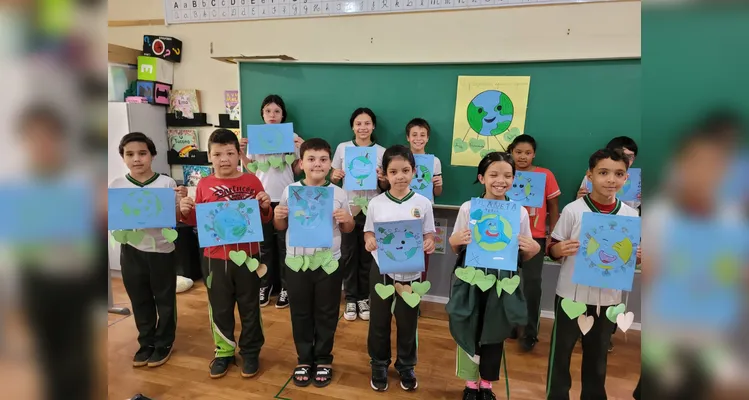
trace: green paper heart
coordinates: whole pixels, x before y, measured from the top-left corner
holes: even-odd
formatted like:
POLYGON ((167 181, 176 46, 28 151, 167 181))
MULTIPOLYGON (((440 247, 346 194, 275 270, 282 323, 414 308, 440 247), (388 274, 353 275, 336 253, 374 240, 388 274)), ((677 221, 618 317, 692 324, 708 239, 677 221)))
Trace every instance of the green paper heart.
POLYGON ((353 202, 355 206, 362 207, 367 207, 369 200, 365 197, 356 196, 358 197, 354 197, 353 202))
POLYGON ((626 307, 624 304, 620 304, 616 306, 609 306, 606 311, 606 316, 611 322, 616 323, 616 319, 618 315, 625 312, 626 311, 626 307))
POLYGON ((303 255, 303 264, 301 268, 302 271, 306 271, 309 269, 310 263, 310 257, 305 255, 304 257, 303 255))
POLYGON ((468 148, 468 144, 463 140, 458 138, 453 141, 453 151, 456 153, 460 153, 466 151, 468 148))
POLYGON ((280 156, 271 156, 268 158, 268 162, 271 167, 279 169, 283 166, 283 158, 280 156))
POLYGON ((270 167, 270 163, 267 161, 263 161, 265 162, 257 162, 257 167, 260 171, 265 172, 267 172, 268 171, 270 167))
POLYGON ((383 300, 386 299, 395 293, 395 287, 392 285, 384 285, 381 283, 377 283, 375 286, 375 291, 383 300))
POLYGON ((580 302, 576 302, 570 299, 563 299, 561 302, 561 306, 563 310, 567 315, 571 319, 575 319, 587 311, 587 304, 580 302))
POLYGON ((248 258, 245 263, 250 272, 255 272, 259 266, 260 264, 259 260, 258 260, 254 258, 248 258))
POLYGON ((247 170, 251 172, 251 173, 255 173, 258 169, 258 162, 256 161, 254 161, 246 165, 247 170))
POLYGON ((177 238, 178 237, 178 233, 176 230, 168 228, 163 228, 161 231, 162 235, 169 243, 173 243, 177 238))
POLYGON ((508 294, 512 295, 518 287, 520 283, 520 275, 516 275, 511 278, 504 278, 502 279, 500 284, 503 290, 507 292, 508 294))
POLYGON ((469 147, 474 153, 478 153, 479 152, 483 149, 485 145, 485 141, 481 139, 477 138, 471 138, 469 142, 469 147))
POLYGON ((304 260, 303 256, 292 256, 288 255, 285 259, 286 264, 289 268, 295 272, 298 272, 303 265, 304 264, 304 260))
POLYGON ((367 215, 368 209, 368 205, 366 205, 361 208, 361 212, 365 215, 367 215))
POLYGON ((112 236, 114 237, 114 240, 122 244, 123 244, 127 243, 128 237, 128 231, 124 230, 117 230, 112 232, 112 236))
POLYGON ((320 265, 325 265, 329 263, 332 259, 333 254, 331 250, 317 250, 314 255, 319 261, 320 265))
POLYGON ((484 275, 483 272, 481 276, 477 275, 474 279, 474 284, 480 288, 484 292, 485 292, 495 285, 497 279, 495 275, 491 274, 484 275))
POLYGON ((502 286, 501 281, 497 283, 496 286, 495 286, 498 298, 500 298, 503 292, 503 290, 502 286))
POLYGON ((244 264, 248 257, 245 251, 242 250, 238 251, 231 250, 229 253, 229 257, 235 264, 240 265, 244 264))
POLYGON ((322 264, 320 261, 320 258, 315 255, 311 255, 313 256, 308 256, 309 260, 309 264, 308 269, 312 271, 314 271, 319 268, 322 264))
POLYGON ((415 308, 420 302, 421 297, 420 295, 416 293, 402 292, 400 295, 406 304, 410 306, 411 308, 415 308))
POLYGON ((211 288, 212 280, 213 277, 212 272, 210 272, 208 277, 207 277, 205 282, 205 286, 209 289, 211 288))
POLYGON ((431 284, 428 280, 423 282, 412 282, 411 286, 414 293, 416 293, 420 296, 424 296, 431 288, 431 284))
POLYGON ((339 262, 336 260, 331 260, 330 262, 325 265, 322 266, 322 269, 329 275, 336 271, 337 270, 339 266, 339 262))
POLYGON ((467 267, 465 268, 457 268, 455 269, 455 273, 456 277, 457 277, 463 281, 470 284, 473 284, 473 280, 475 275, 475 268, 471 267, 467 267))
POLYGON ((284 157, 284 161, 285 161, 287 165, 291 166, 296 159, 296 158, 295 154, 286 154, 284 157))
POLYGON ((145 236, 145 232, 143 231, 138 230, 134 230, 132 231, 128 231, 127 234, 127 241, 132 244, 138 246, 136 245, 140 244, 145 236))
POLYGON ((482 151, 481 149, 480 155, 482 158, 486 156, 488 154, 494 152, 498 151, 497 150, 491 149, 483 149, 482 151))

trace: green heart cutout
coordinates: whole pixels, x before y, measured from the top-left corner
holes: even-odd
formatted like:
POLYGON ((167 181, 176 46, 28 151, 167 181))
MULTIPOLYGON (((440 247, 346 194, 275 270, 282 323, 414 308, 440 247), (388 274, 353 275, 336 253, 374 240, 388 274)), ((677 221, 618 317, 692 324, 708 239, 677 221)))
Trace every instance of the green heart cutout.
POLYGON ((410 306, 411 308, 415 308, 420 302, 421 297, 420 295, 416 293, 402 292, 400 295, 406 304, 410 306))
POLYGON ((268 171, 270 167, 270 163, 267 161, 263 161, 265 162, 257 162, 257 167, 260 171, 265 172, 267 172, 268 171))
POLYGON ((361 207, 365 207, 368 205, 368 201, 366 197, 356 196, 358 197, 354 197, 353 202, 355 206, 361 207))
POLYGON ((495 286, 498 298, 500 298, 503 292, 503 290, 501 282, 502 281, 498 282, 496 286, 495 286))
POLYGON ((471 267, 467 267, 465 268, 456 268, 454 274, 455 272, 456 278, 457 277, 463 281, 470 284, 473 284, 473 280, 475 275, 475 268, 471 267))
POLYGON ((255 173, 258 169, 258 162, 256 161, 254 161, 246 165, 247 170, 251 172, 251 173, 255 173))
POLYGON ((322 266, 322 269, 329 275, 331 274, 337 270, 339 266, 339 262, 336 260, 331 260, 330 262, 322 266))
POLYGON ((587 304, 580 302, 576 302, 570 299, 563 299, 561 302, 561 306, 563 310, 567 315, 571 319, 575 319, 587 311, 587 304))
POLYGON ((271 156, 267 159, 269 164, 269 165, 274 168, 280 169, 283 165, 283 160, 281 156, 271 156))
POLYGON ((212 271, 206 279, 205 284, 208 289, 212 288, 211 287, 212 281, 212 276, 213 278, 212 271))
POLYGON ((127 241, 133 245, 137 245, 141 243, 145 236, 145 232, 143 231, 138 230, 134 230, 132 231, 128 231, 127 234, 127 241))
POLYGON ((391 296, 395 293, 395 287, 392 285, 384 285, 381 283, 377 283, 375 286, 375 291, 383 300, 386 299, 391 296))
POLYGON ((481 139, 477 138, 471 138, 469 142, 469 147, 474 153, 478 153, 479 152, 483 149, 485 145, 485 141, 481 139))
POLYGON ((289 256, 291 255, 285 257, 285 262, 288 267, 295 272, 298 272, 303 265, 304 264, 304 260, 303 256, 289 256))
POLYGON ((302 271, 306 271, 309 269, 310 263, 310 257, 305 255, 305 256, 301 257, 303 258, 303 264, 301 268, 302 271))
POLYGON ((309 260, 309 264, 308 269, 312 271, 314 271, 319 268, 322 264, 320 261, 320 258, 315 255, 311 255, 313 256, 308 256, 309 260))
POLYGON ((167 228, 163 228, 161 231, 162 235, 169 243, 173 243, 177 238, 178 236, 178 232, 174 229, 167 228))
POLYGON ((122 244, 123 244, 127 243, 128 237, 128 231, 124 230, 117 230, 112 232, 112 235, 115 240, 116 241, 122 244))
POLYGON ((244 264, 248 257, 245 251, 243 250, 237 251, 231 250, 229 253, 229 257, 232 261, 238 265, 240 265, 244 264))
POLYGON ((488 154, 494 152, 498 151, 497 150, 491 149, 483 149, 482 151, 481 149, 480 155, 482 158, 486 156, 488 154))
POLYGON ((411 286, 414 293, 416 293, 420 296, 424 296, 431 288, 431 284, 428 280, 423 282, 412 282, 411 286))
POLYGON ((255 272, 258 268, 260 264, 259 260, 258 260, 254 258, 248 258, 245 263, 250 272, 255 272))
MULTIPOLYGON (((491 274, 483 274, 483 271, 481 276, 477 275, 474 280, 474 284, 480 288, 484 292, 485 292, 495 285, 497 279, 495 275, 491 274)), ((477 271, 480 272, 482 271, 477 271)))
POLYGON ((332 259, 333 254, 331 250, 317 250, 314 255, 319 261, 320 265, 325 265, 329 263, 332 259))
POLYGON ((506 292, 511 295, 515 292, 518 287, 520 283, 520 275, 516 275, 511 278, 503 278, 500 284, 502 288, 506 292))
POLYGON ((468 148, 468 144, 463 140, 459 138, 456 138, 453 142, 453 151, 456 153, 460 153, 466 151, 468 148))
POLYGON ((516 127, 514 127, 504 133, 505 140, 509 142, 512 142, 515 138, 521 134, 520 129, 516 127))
POLYGON ((625 312, 626 311, 626 307, 624 304, 620 304, 616 306, 609 306, 606 311, 606 316, 611 322, 616 323, 616 319, 618 315, 625 312))
POLYGON ((367 215, 368 209, 368 205, 366 205, 361 207, 361 212, 365 215, 367 215))
POLYGON ((296 159, 296 158, 295 154, 286 154, 284 157, 284 161, 285 161, 287 165, 291 166, 296 159))

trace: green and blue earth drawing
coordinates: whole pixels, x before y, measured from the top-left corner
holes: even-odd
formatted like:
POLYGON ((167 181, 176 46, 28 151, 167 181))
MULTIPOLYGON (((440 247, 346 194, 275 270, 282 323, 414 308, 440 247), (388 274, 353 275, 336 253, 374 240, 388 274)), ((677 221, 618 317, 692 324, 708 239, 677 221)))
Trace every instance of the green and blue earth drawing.
POLYGON ((468 105, 466 114, 469 125, 473 131, 483 136, 494 136, 499 135, 508 130, 513 120, 514 108, 513 104, 509 96, 502 92, 497 90, 488 90, 480 93, 474 97, 468 105))

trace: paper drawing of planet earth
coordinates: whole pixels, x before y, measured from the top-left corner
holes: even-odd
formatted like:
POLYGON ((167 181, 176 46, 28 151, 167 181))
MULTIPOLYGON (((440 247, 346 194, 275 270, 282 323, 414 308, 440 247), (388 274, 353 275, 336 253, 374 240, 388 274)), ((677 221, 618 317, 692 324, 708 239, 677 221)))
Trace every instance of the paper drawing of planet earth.
POLYGON ((619 230, 613 229, 603 229, 592 235, 590 233, 586 234, 588 241, 587 247, 585 251, 585 255, 595 266, 604 271, 611 271, 620 268, 631 261, 634 251, 634 246, 631 240, 619 230))
POLYGON ((249 224, 241 212, 236 209, 230 208, 223 208, 215 214, 213 222, 213 228, 214 236, 223 241, 235 241, 239 240, 248 232, 249 224))
POLYGON ((473 131, 483 136, 494 136, 499 135, 508 130, 512 122, 514 111, 514 107, 510 97, 501 91, 493 90, 487 90, 476 95, 467 106, 467 118, 469 125, 473 131))
POLYGON ((277 128, 272 129, 268 129, 265 135, 259 135, 259 142, 263 149, 269 152, 280 152, 280 147, 283 142, 283 133, 277 128))
POLYGON ((632 182, 630 179, 627 179, 622 188, 617 192, 617 196, 622 196, 628 192, 631 186, 632 182))
POLYGON ((429 183, 432 181, 432 174, 426 166, 422 165, 417 165, 414 176, 411 183, 411 188, 418 190, 422 190, 427 188, 429 183))
POLYGON ((353 178, 356 180, 357 184, 361 186, 364 179, 365 179, 374 173, 374 165, 369 158, 369 154, 364 154, 366 155, 361 155, 354 158, 349 162, 349 170, 353 178))
POLYGON ((126 201, 122 206, 122 212, 127 216, 131 218, 137 223, 143 225, 150 219, 156 217, 163 209, 160 199, 150 191, 146 190, 138 190, 138 191, 131 192, 126 201))
POLYGON ((295 219, 300 222, 301 226, 308 229, 315 229, 322 223, 321 214, 323 207, 320 199, 324 196, 324 192, 320 192, 314 197, 302 198, 298 191, 293 191, 293 195, 298 198, 295 206, 292 210, 292 214, 295 219))
POLYGON ((411 231, 406 230, 404 231, 399 231, 389 232, 382 240, 380 244, 387 257, 395 261, 405 261, 413 257, 419 250, 419 244, 417 239, 411 231))
POLYGON ((494 252, 503 250, 510 242, 513 234, 511 224, 503 217, 496 214, 491 214, 481 215, 480 210, 474 213, 471 217, 477 220, 473 227, 473 236, 478 246, 487 251, 494 252))
POLYGON ((508 197, 515 201, 520 201, 525 200, 529 198, 531 193, 531 180, 524 176, 520 175, 514 179, 512 187, 507 193, 508 197))

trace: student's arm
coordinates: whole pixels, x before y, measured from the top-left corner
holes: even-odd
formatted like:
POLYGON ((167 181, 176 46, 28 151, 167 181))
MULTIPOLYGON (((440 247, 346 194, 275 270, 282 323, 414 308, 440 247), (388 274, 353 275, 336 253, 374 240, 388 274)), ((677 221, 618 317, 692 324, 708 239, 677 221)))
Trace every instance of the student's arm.
POLYGON ((564 257, 574 255, 579 247, 579 241, 571 238, 573 225, 574 227, 575 219, 568 205, 562 212, 559 220, 554 230, 551 235, 552 244, 549 250, 550 257, 555 260, 558 260, 564 257))
POLYGON ((576 199, 578 199, 584 196, 589 193, 587 189, 587 184, 588 180, 586 175, 584 177, 577 193, 576 199))
POLYGON ((549 171, 546 175, 547 176, 545 187, 545 197, 547 205, 547 210, 549 214, 549 232, 553 232, 554 229, 559 219, 559 197, 562 195, 557 181, 553 173, 549 171))
MULTIPOLYGON (((341 196, 340 204, 338 200, 335 200, 336 209, 333 215, 336 221, 339 225, 339 228, 342 233, 349 233, 353 230, 355 226, 355 222, 351 213, 349 204, 347 194, 341 190, 343 193, 341 196)), ((334 190, 338 190, 337 186, 334 190)))
POLYGON ((260 208, 260 212, 261 220, 263 224, 270 222, 273 218, 273 210, 271 206, 271 201, 270 197, 264 190, 262 183, 254 174, 248 174, 244 176, 248 176, 251 181, 248 186, 254 189, 256 194, 255 198, 258 202, 260 208))
POLYGON ((249 170, 246 166, 254 161, 247 155, 247 151, 248 139, 246 138, 241 138, 240 141, 240 159, 243 167, 247 170, 249 170))
POLYGON ((531 230, 530 229, 530 218, 527 211, 524 207, 521 207, 520 231, 518 237, 519 247, 523 261, 527 261, 536 255, 540 250, 540 245, 533 239, 531 230))
POLYGON ((330 179, 332 183, 338 184, 344 176, 345 174, 343 170, 343 157, 345 150, 344 146, 339 145, 336 149, 334 154, 333 159, 331 164, 332 168, 330 179))
POLYGON ((547 207, 549 215, 549 231, 552 233, 558 222, 560 217, 559 208, 559 197, 555 197, 555 198, 547 200, 547 207))
POLYGON ((433 184, 433 194, 435 198, 442 195, 443 189, 443 185, 441 164, 440 160, 435 156, 434 169, 433 173, 434 173, 432 180, 433 184))
POLYGON ((433 209, 430 201, 426 208, 422 222, 423 242, 424 251, 428 254, 433 253, 435 249, 434 234, 436 231, 433 214, 433 209))
POLYGON ((273 224, 276 230, 281 231, 288 229, 288 199, 289 185, 284 190, 281 198, 279 204, 275 207, 274 211, 273 224))
POLYGON ((383 172, 381 167, 378 167, 377 169, 378 185, 379 189, 383 192, 387 191, 390 187, 390 183, 387 179, 385 170, 383 172))
POLYGON ((302 138, 295 133, 294 136, 295 152, 296 160, 292 164, 292 171, 295 176, 302 173, 301 161, 300 146, 305 142, 302 138))
POLYGON ((370 203, 366 217, 365 224, 363 230, 364 232, 365 250, 369 252, 375 251, 377 248, 376 240, 374 232, 373 223, 373 216, 376 212, 373 206, 375 205, 370 203))
POLYGON ((460 254, 464 246, 471 242, 471 233, 468 227, 470 205, 467 206, 462 206, 458 213, 454 227, 453 232, 448 241, 454 253, 460 254))
POLYGON ((196 216, 195 209, 196 205, 204 202, 202 186, 200 180, 196 189, 195 200, 188 196, 184 197, 180 200, 180 212, 181 216, 180 220, 184 223, 188 225, 194 226, 197 224, 196 220, 196 216))

